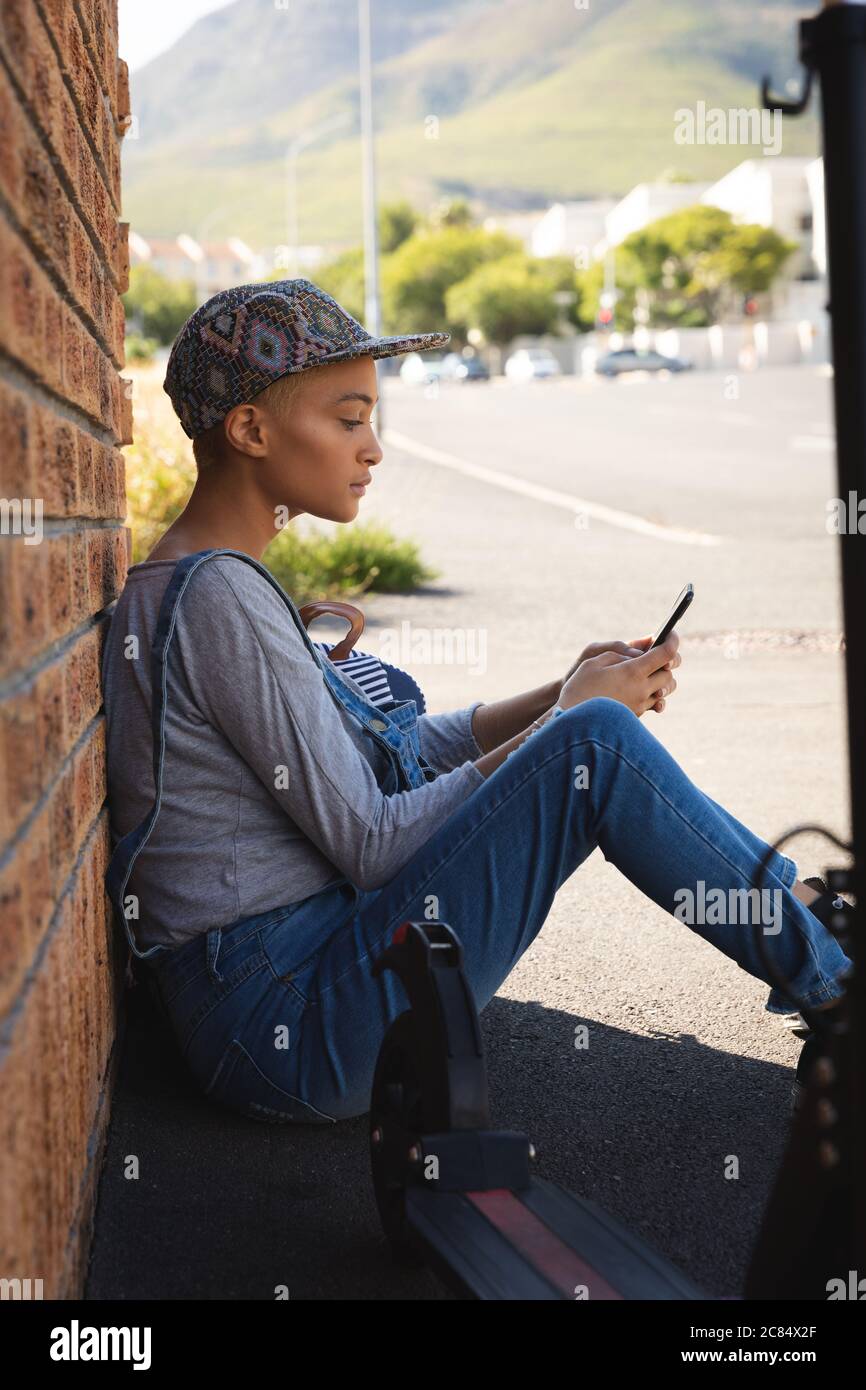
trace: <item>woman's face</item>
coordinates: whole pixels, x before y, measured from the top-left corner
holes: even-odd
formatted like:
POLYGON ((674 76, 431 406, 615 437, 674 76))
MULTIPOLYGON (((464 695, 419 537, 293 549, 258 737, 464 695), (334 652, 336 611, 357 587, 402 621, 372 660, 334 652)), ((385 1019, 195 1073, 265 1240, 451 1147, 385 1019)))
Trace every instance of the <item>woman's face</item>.
POLYGON ((367 356, 308 370, 286 416, 271 410, 268 432, 274 446, 268 450, 267 485, 274 505, 288 508, 290 516, 304 513, 339 522, 348 522, 356 518, 364 494, 359 484, 371 482, 372 469, 384 457, 371 423, 372 411, 378 400, 377 377, 374 358, 367 356))

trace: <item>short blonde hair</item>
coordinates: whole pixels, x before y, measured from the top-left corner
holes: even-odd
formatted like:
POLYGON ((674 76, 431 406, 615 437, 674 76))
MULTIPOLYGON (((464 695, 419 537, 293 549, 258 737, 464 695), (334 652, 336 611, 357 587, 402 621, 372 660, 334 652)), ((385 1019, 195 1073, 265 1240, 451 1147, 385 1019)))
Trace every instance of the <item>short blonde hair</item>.
MULTIPOLYGON (((284 417, 288 415, 301 390, 305 373, 296 371, 279 378, 253 397, 251 401, 265 404, 284 417)), ((198 470, 211 467, 220 462, 224 456, 225 436, 223 420, 194 438, 191 445, 198 470)))

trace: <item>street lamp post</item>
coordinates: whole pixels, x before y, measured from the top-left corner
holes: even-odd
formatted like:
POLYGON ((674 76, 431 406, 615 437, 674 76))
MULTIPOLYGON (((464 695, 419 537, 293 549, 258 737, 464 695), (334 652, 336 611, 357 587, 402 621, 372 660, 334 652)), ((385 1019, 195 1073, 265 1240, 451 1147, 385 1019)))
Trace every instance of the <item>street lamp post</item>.
MULTIPOLYGON (((365 326, 375 337, 381 334, 380 303, 378 267, 378 240, 372 95, 370 11, 370 0, 358 0, 359 51, 359 73, 362 149, 364 226, 365 304, 365 326)), ((383 389, 380 382, 377 423, 377 430, 381 437, 384 426, 383 389)))

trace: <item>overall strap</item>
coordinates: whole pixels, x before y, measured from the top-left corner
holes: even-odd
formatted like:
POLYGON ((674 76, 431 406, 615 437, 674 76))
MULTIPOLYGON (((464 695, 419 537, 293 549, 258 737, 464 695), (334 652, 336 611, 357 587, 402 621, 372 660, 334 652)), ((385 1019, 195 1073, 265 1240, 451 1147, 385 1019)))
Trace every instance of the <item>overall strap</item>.
MULTIPOLYGON (((158 944, 142 952, 138 947, 131 930, 130 917, 138 917, 137 902, 132 902, 127 914, 124 893, 136 860, 152 834, 161 806, 165 745, 165 723, 169 651, 176 626, 179 605, 190 581, 201 565, 218 556, 231 556, 251 566, 268 582, 287 608, 309 653, 322 671, 329 694, 339 708, 344 708, 340 697, 332 685, 333 676, 308 635, 295 604, 265 567, 246 553, 228 548, 210 548, 186 556, 178 561, 171 575, 162 600, 151 650, 151 718, 153 753, 154 802, 141 823, 119 840, 113 851, 104 878, 106 890, 112 904, 116 920, 122 922, 131 951, 139 959, 149 959, 170 949, 158 944)), ((387 738, 375 731, 383 721, 375 720, 368 725, 368 731, 383 746, 394 761, 400 762, 399 755, 387 738)))

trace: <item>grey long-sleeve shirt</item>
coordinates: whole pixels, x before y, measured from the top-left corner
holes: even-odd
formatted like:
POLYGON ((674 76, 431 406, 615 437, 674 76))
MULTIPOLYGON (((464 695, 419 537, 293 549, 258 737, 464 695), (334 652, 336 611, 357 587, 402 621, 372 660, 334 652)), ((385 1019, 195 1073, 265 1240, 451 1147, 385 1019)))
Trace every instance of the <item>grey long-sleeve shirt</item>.
MULTIPOLYGON (((197 569, 180 604, 171 649, 162 804, 154 831, 137 859, 125 891, 138 897, 139 918, 131 923, 139 947, 182 944, 205 930, 305 898, 344 876, 366 891, 388 882, 485 779, 473 762, 484 753, 472 734, 471 717, 481 701, 449 713, 418 717, 421 753, 442 775, 421 787, 384 796, 379 785, 387 767, 386 756, 349 713, 335 704, 285 605, 264 578, 242 560, 220 556, 197 569)), ((108 789, 112 836, 119 838, 142 821, 154 799, 150 713, 150 650, 161 602, 176 561, 164 560, 133 565, 112 617, 101 665, 107 724, 108 789)), ((355 682, 330 662, 339 679, 363 696, 355 682)))

